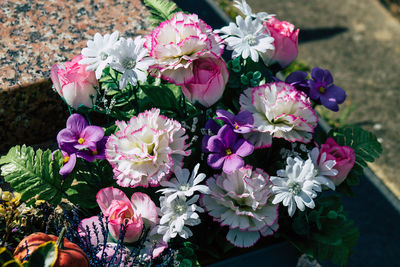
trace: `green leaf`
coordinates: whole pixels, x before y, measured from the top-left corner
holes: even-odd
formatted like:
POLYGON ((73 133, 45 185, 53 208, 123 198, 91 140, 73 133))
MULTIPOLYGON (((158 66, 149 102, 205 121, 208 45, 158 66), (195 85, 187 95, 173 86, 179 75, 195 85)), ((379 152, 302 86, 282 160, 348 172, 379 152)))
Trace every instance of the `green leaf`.
POLYGON ((37 196, 37 199, 44 200, 53 205, 57 205, 65 194, 66 188, 68 188, 72 182, 72 179, 68 176, 64 181, 62 176, 59 174, 59 170, 63 163, 63 158, 61 152, 59 151, 53 154, 50 150, 43 151, 39 149, 35 152, 33 148, 24 146, 15 146, 9 150, 8 154, 0 158, 1 171, 1 175, 5 177, 5 181, 9 183, 16 191, 22 194, 21 199, 31 205, 35 201, 34 197, 37 196))
POLYGON ((158 86, 150 85, 145 85, 141 86, 141 88, 145 94, 149 97, 150 101, 153 104, 151 105, 160 109, 175 110, 180 107, 176 97, 174 93, 168 86, 162 84, 158 86))
POLYGON ((58 249, 55 242, 53 241, 49 241, 47 242, 42 244, 34 250, 29 259, 29 266, 32 266, 50 267, 54 266, 57 259, 58 253, 58 249))
POLYGON ((353 148, 356 156, 356 165, 359 165, 361 167, 367 167, 367 162, 372 162, 379 157, 382 151, 382 148, 375 135, 370 132, 363 129, 357 126, 352 126, 333 130, 328 134, 333 137, 338 144, 342 146, 349 146, 353 148))
POLYGON ((182 10, 176 6, 176 4, 170 1, 164 0, 144 0, 144 4, 149 10, 151 14, 149 18, 150 24, 151 22, 153 28, 157 27, 160 23, 171 18, 172 18, 173 14, 182 10))
POLYGON ((6 249, 6 247, 1 247, 0 250, 0 262, 1 266, 14 267, 18 267, 22 266, 18 260, 14 258, 11 252, 6 249))

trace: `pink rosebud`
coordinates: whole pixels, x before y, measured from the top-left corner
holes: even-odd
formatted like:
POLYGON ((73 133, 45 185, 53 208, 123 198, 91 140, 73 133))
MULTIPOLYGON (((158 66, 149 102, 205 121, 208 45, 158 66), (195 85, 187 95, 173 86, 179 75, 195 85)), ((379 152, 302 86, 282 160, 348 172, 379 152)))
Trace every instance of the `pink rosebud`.
POLYGON ((323 153, 326 153, 326 160, 335 160, 336 162, 333 168, 337 170, 338 174, 334 176, 326 176, 331 179, 336 186, 343 182, 354 165, 355 161, 355 155, 354 150, 350 147, 344 146, 340 146, 335 142, 333 138, 328 138, 324 144, 322 144, 319 152, 318 161, 323 153))
POLYGON ((200 58, 194 62, 193 71, 194 77, 193 81, 187 84, 181 86, 183 93, 188 100, 192 102, 198 101, 201 104, 206 107, 210 107, 219 100, 222 96, 226 85, 228 80, 229 74, 225 61, 220 58, 211 55, 209 56, 200 58))
POLYGON ((63 97, 67 104, 76 110, 81 105, 91 108, 96 98, 97 93, 94 87, 98 85, 94 71, 86 71, 86 65, 81 65, 78 63, 83 57, 79 55, 74 57, 72 61, 66 62, 64 65, 58 64, 53 65, 51 69, 51 79, 55 88, 60 96, 63 97))
POLYGON ((137 241, 141 235, 143 227, 154 227, 158 222, 158 216, 155 204, 145 193, 135 192, 132 196, 130 201, 125 194, 120 190, 112 187, 108 187, 100 190, 96 196, 97 202, 105 217, 107 217, 109 222, 108 226, 109 226, 110 233, 115 240, 118 240, 121 228, 121 224, 126 224, 126 230, 124 242, 128 243, 137 241))
POLYGON ((294 25, 286 21, 280 21, 276 18, 272 18, 264 23, 266 32, 270 32, 271 35, 274 39, 274 44, 275 48, 273 51, 269 50, 262 56, 264 61, 267 65, 277 62, 284 68, 288 66, 293 60, 295 60, 298 54, 298 39, 299 29, 295 30, 294 25))

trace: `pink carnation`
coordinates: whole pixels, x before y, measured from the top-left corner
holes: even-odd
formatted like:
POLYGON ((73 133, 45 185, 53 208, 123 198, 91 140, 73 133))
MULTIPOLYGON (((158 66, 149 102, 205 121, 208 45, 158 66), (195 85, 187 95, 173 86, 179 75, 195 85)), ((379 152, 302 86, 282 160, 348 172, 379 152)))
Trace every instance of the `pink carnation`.
POLYGON ((158 62, 151 67, 151 74, 179 85, 189 83, 194 79, 193 71, 193 62, 201 56, 208 54, 212 54, 217 57, 221 56, 224 46, 220 44, 221 39, 217 34, 213 33, 212 28, 194 14, 190 15, 178 12, 169 20, 162 23, 152 31, 150 35, 146 36, 147 41, 145 45, 150 52, 150 56, 158 62))
POLYGON ((291 142, 300 142, 307 143, 311 141, 313 132, 318 122, 318 118, 314 110, 312 109, 310 101, 304 93, 297 90, 292 86, 283 82, 265 84, 258 87, 246 89, 240 97, 241 110, 248 110, 253 114, 254 120, 254 127, 253 132, 244 135, 258 148, 268 146, 272 143, 272 137, 279 138, 283 138, 291 142))
POLYGON ((128 123, 121 121, 116 122, 119 129, 115 134, 110 136, 106 145, 106 157, 114 169, 114 177, 119 185, 124 187, 149 186, 157 186, 161 181, 169 176, 174 165, 182 166, 183 156, 189 156, 191 152, 186 150, 188 146, 184 141, 188 138, 185 134, 185 129, 181 127, 180 123, 161 115, 159 109, 153 109, 141 113, 137 116, 132 117, 128 123))

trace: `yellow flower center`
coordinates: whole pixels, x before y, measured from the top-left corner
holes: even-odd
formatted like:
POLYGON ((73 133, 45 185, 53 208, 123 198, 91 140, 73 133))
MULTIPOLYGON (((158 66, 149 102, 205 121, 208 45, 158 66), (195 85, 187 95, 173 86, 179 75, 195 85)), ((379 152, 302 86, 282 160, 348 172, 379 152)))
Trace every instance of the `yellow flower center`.
POLYGON ((79 138, 78 141, 79 144, 83 144, 85 140, 83 138, 79 138))
POLYGON ((97 150, 93 150, 95 151, 92 151, 93 156, 94 155, 98 155, 98 151, 97 150))
POLYGON ((326 92, 325 91, 325 88, 322 86, 319 87, 319 92, 322 93, 326 92))
POLYGON ((236 130, 240 128, 239 127, 236 123, 235 128, 236 130))
POLYGON ((227 149, 226 150, 226 155, 231 155, 232 153, 232 152, 229 148, 227 149))
POLYGON ((70 157, 69 156, 65 156, 67 157, 64 157, 63 162, 66 163, 69 161, 70 157))

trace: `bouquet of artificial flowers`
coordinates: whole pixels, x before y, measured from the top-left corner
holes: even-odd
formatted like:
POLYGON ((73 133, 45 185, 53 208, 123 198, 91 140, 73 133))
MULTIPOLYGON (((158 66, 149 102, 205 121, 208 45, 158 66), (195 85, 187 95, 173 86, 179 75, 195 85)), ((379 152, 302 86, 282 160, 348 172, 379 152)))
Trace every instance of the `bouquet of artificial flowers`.
POLYGON ((299 30, 291 24, 265 12, 253 13, 246 1, 235 1, 235 5, 243 15, 219 30, 214 30, 196 15, 183 12, 173 3, 161 0, 144 0, 152 15, 153 30, 149 35, 132 39, 120 37, 118 32, 102 35, 98 32, 72 61, 54 65, 51 70, 51 78, 55 90, 66 103, 70 114, 65 127, 57 135, 58 151, 43 151, 24 146, 16 146, 0 159, 1 173, 13 188, 12 192, 1 192, 1 218, 7 227, 1 229, 3 246, 11 248, 18 239, 12 232, 17 232, 26 236, 15 250, 13 258, 2 249, 3 256, 16 264, 49 260, 53 265, 62 258, 64 234, 82 253, 71 258, 67 265, 80 260, 80 266, 199 265, 203 259, 195 257, 195 252, 219 257, 234 247, 252 247, 262 238, 276 242, 285 238, 308 256, 323 260, 333 258, 334 262, 344 265, 358 237, 358 231, 346 215, 338 195, 351 194, 365 166, 379 156, 381 148, 373 134, 356 127, 339 128, 326 133, 319 128, 316 105, 336 112, 347 97, 345 91, 334 83, 330 71, 317 67, 310 72, 289 70, 288 66, 297 58, 299 30), (27 236, 36 230, 61 236, 39 245, 33 245, 37 233, 27 236), (231 53, 227 62, 221 57, 225 49, 231 53))

